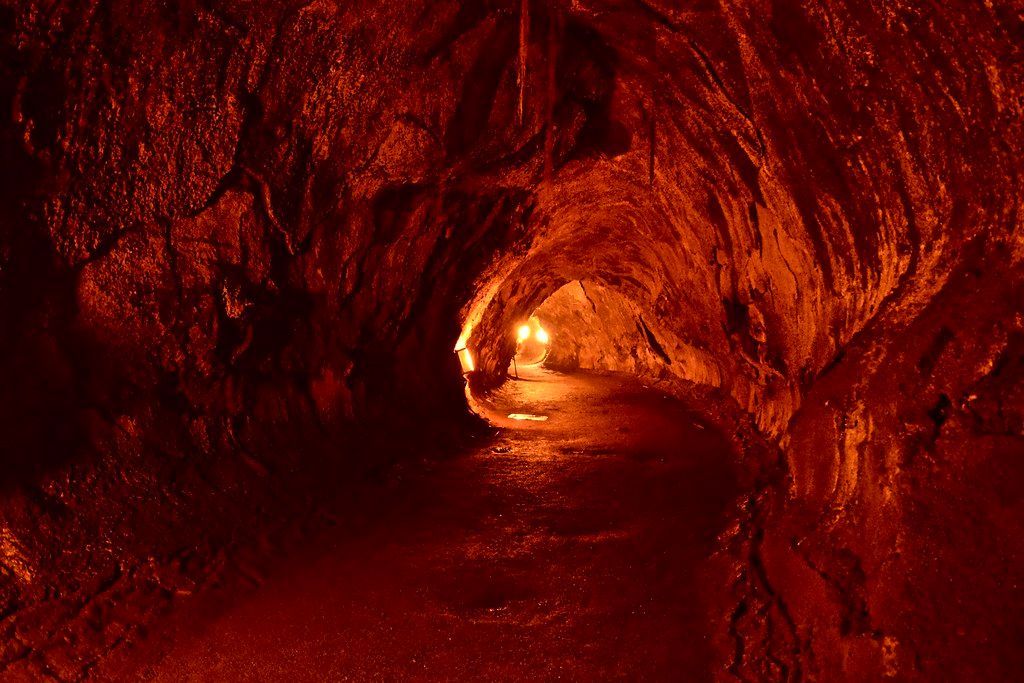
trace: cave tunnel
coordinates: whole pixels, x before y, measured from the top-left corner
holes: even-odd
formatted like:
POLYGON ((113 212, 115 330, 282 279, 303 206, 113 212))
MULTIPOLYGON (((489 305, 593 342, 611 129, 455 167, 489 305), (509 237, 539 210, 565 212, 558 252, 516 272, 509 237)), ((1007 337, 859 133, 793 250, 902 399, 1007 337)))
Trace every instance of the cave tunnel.
POLYGON ((0 148, 0 680, 397 680, 1017 681, 1024 666, 1024 7, 1019 0, 850 2, 845 0, 189 0, 3 0, 0 4, 0 148))

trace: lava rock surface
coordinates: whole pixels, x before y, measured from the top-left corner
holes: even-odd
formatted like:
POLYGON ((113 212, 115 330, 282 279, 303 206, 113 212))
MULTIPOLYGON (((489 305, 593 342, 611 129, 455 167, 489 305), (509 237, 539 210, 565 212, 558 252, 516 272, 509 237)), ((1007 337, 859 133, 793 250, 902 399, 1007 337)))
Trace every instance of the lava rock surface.
POLYGON ((101 596, 145 593, 159 602, 191 588, 226 548, 245 544, 242 520, 305 504, 302 486, 319 467, 342 468, 352 479, 396 455, 369 437, 380 426, 465 425, 463 384, 452 345, 462 336, 477 361, 474 386, 493 387, 503 379, 516 340, 509 331, 567 284, 584 281, 602 290, 643 354, 614 368, 656 378, 680 397, 706 397, 752 455, 744 593, 729 624, 736 649, 716 669, 746 680, 1011 680, 1024 664, 1024 10, 1018 1, 668 0, 0 0, 0 672, 18 666, 69 680, 150 618, 149 596, 130 603, 139 615, 92 614, 125 601, 101 596))

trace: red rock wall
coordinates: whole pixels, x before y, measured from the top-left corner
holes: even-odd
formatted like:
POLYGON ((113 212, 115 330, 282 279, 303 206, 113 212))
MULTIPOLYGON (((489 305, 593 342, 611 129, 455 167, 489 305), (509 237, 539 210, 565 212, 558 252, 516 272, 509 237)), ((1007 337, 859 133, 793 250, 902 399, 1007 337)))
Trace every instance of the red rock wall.
POLYGON ((649 379, 657 379, 668 372, 666 366, 672 363, 652 331, 625 299, 604 287, 591 283, 573 281, 560 288, 538 307, 536 314, 550 338, 547 355, 543 365, 548 368, 568 372, 580 369, 626 373, 649 379))

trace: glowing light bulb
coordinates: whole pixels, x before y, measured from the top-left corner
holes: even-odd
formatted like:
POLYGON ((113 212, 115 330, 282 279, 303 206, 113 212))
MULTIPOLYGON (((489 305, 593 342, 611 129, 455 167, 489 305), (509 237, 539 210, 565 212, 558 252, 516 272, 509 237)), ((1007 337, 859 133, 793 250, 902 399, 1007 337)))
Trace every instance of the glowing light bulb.
POLYGON ((529 338, 531 331, 529 325, 523 325, 518 328, 518 341, 522 342, 529 338))
POLYGON ((547 344, 549 340, 549 336, 547 332, 542 328, 538 328, 535 333, 535 339, 542 344, 547 344))

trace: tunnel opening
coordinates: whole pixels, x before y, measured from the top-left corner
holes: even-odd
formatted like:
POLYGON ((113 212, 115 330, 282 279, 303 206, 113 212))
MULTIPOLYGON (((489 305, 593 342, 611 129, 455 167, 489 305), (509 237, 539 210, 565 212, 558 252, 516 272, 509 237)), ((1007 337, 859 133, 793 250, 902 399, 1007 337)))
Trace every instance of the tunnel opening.
POLYGON ((664 375, 671 361, 644 321, 638 306, 609 286, 592 280, 574 280, 562 286, 542 302, 535 312, 538 321, 551 331, 551 348, 544 365, 552 369, 566 371, 582 370, 624 373, 649 380, 656 380, 664 375))
MULTIPOLYGON (((568 394, 560 385, 571 385, 585 375, 616 376, 636 382, 644 389, 681 399, 693 399, 692 384, 673 374, 672 361, 653 329, 644 320, 645 308, 614 286, 598 278, 584 276, 567 280, 549 279, 537 287, 506 280, 492 290, 498 293, 473 318, 477 325, 467 323, 456 346, 466 384, 465 394, 469 411, 493 425, 508 426, 510 421, 546 421, 560 400, 565 400, 568 394), (534 384, 522 397, 520 406, 513 397, 517 392, 505 385, 519 381, 534 384), (505 357, 504 372, 482 373, 476 357, 499 369, 505 357)), ((702 402, 692 402, 693 409, 700 413, 702 402)))
POLYGON ((582 372, 622 373, 655 383, 669 378, 672 361, 644 318, 640 307, 613 287, 594 279, 582 278, 558 284, 520 319, 515 306, 492 304, 500 312, 485 311, 478 317, 488 323, 483 329, 498 332, 496 340, 473 334, 469 325, 456 345, 463 374, 467 376, 469 392, 485 393, 517 375, 518 368, 536 366, 563 373, 582 372), (478 367, 474 359, 479 355, 488 358, 508 356, 506 371, 492 378, 474 377, 478 367))
POLYGON ((548 356, 551 342, 548 331, 542 326, 536 315, 531 315, 529 319, 516 327, 516 344, 515 351, 507 373, 514 378, 518 378, 518 367, 530 367, 543 364, 548 356))

